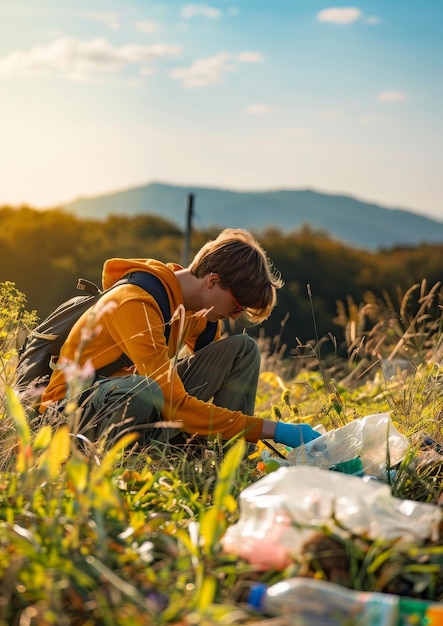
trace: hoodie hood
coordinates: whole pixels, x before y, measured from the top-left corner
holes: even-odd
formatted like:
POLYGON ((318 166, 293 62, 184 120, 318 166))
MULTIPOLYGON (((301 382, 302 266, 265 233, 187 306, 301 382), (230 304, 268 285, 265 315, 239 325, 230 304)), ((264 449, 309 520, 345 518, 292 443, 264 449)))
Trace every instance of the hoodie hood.
POLYGON ((139 271, 145 271, 156 275, 166 283, 170 282, 172 277, 174 277, 174 271, 182 268, 181 266, 173 264, 166 264, 154 259, 132 259, 114 258, 105 261, 102 273, 102 286, 104 290, 108 289, 130 272, 139 271))

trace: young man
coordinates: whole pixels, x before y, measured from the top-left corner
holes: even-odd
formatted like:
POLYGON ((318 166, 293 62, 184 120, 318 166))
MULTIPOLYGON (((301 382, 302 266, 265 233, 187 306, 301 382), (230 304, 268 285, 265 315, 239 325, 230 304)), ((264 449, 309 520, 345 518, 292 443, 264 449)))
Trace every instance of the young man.
POLYGON ((216 239, 205 244, 187 268, 150 259, 111 259, 105 262, 103 270, 103 288, 107 289, 133 272, 148 272, 159 278, 166 289, 172 315, 171 320, 164 320, 158 301, 140 286, 132 284, 120 284, 104 294, 92 310, 85 313, 73 327, 61 351, 58 368, 54 372, 43 396, 41 410, 67 408, 67 402, 78 402, 83 414, 83 422, 94 426, 96 436, 106 434, 111 440, 129 430, 136 430, 144 444, 153 439, 175 443, 191 436, 207 436, 218 433, 226 440, 239 434, 251 443, 263 438, 295 447, 316 437, 317 433, 307 425, 294 425, 254 417, 254 406, 260 366, 260 354, 255 341, 245 333, 221 338, 221 320, 245 315, 251 322, 260 323, 269 316, 276 303, 276 292, 284 283, 257 241, 245 230, 225 229, 216 239), (118 359, 123 352, 133 364, 107 376, 99 376, 91 387, 76 398, 70 380, 80 377, 90 364, 95 372, 118 359), (215 328, 213 340, 199 349, 202 337, 215 328), (170 325, 168 341, 165 335, 165 323, 170 325))

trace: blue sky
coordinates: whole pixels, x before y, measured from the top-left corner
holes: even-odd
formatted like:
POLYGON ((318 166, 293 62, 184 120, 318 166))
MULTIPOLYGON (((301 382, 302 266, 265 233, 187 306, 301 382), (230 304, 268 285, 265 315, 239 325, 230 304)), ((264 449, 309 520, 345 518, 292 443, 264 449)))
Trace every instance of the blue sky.
POLYGON ((441 114, 443 101, 443 2, 431 0, 377 0, 346 4, 312 0, 208 0, 204 2, 113 0, 0 0, 0 205, 25 203, 44 208, 85 196, 95 195, 156 181, 247 190, 311 188, 329 193, 343 193, 390 207, 406 208, 443 220, 443 139, 441 114))

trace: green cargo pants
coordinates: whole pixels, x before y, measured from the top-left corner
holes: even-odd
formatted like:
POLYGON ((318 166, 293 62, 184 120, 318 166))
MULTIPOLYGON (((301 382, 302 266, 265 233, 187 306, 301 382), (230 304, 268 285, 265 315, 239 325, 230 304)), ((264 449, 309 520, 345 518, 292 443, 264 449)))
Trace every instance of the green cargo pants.
MULTIPOLYGON (((185 357, 178 362, 177 371, 187 392, 200 399, 234 410, 238 410, 253 416, 260 365, 260 355, 256 341, 246 334, 239 334, 211 343, 192 355, 185 357)), ((95 384, 93 390, 83 396, 82 406, 83 418, 82 422, 86 430, 93 427, 97 437, 105 433, 111 441, 125 433, 136 430, 140 435, 141 442, 146 443, 153 439, 161 441, 182 442, 186 437, 179 430, 172 428, 157 428, 152 425, 162 420, 163 395, 159 386, 153 379, 138 375, 129 375, 124 377, 100 378, 95 384)))

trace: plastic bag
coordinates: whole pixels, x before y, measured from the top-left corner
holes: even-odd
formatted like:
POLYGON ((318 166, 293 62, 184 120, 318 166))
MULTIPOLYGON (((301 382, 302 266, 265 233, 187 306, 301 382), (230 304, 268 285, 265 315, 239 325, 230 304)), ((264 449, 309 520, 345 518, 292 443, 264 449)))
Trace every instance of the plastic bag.
POLYGON ((399 463, 405 457, 409 444, 408 439, 397 431, 392 422, 389 413, 380 413, 356 419, 342 427, 331 431, 304 445, 293 449, 288 453, 287 458, 292 465, 314 465, 324 469, 328 469, 340 463, 359 457, 365 473, 383 479, 388 469, 399 463))
POLYGON ((437 541, 439 534, 439 525, 443 515, 438 506, 394 497, 388 485, 375 481, 321 469, 317 467, 293 466, 281 468, 263 477, 241 492, 239 498, 240 517, 237 523, 229 527, 222 540, 223 549, 244 558, 260 569, 283 568, 291 562, 291 554, 295 554, 309 535, 320 527, 325 525, 337 531, 336 524, 340 524, 340 532, 346 529, 374 540, 419 541, 428 538, 437 541))

